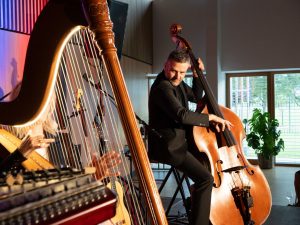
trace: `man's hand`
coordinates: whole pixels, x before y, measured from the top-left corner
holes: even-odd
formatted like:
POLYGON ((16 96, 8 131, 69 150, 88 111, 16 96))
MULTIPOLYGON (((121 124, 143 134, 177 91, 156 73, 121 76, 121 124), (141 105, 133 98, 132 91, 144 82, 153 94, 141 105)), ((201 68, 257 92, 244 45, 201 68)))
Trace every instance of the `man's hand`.
MULTIPOLYGON (((202 72, 203 71, 205 70, 205 67, 202 60, 200 59, 202 58, 198 58, 197 62, 198 61, 199 68, 202 72)), ((197 75, 196 71, 192 65, 191 69, 193 73, 194 78, 195 77, 198 77, 198 73, 197 75)))
POLYGON ((96 177, 98 180, 102 180, 105 178, 109 177, 118 176, 120 175, 120 170, 119 172, 118 166, 121 162, 121 157, 119 153, 113 150, 111 151, 109 151, 99 158, 97 158, 95 154, 94 156, 93 154, 92 159, 91 167, 92 166, 96 168, 96 177))
POLYGON ((199 69, 200 68, 203 72, 205 69, 205 67, 202 60, 200 59, 202 58, 198 58, 199 69))
POLYGON ((22 156, 26 157, 34 150, 40 148, 45 148, 49 146, 50 144, 50 143, 54 142, 54 139, 45 139, 43 135, 31 136, 31 134, 27 134, 24 139, 23 137, 20 147, 17 149, 24 155, 22 156))
POLYGON ((233 126, 233 124, 229 121, 221 118, 213 114, 209 114, 209 122, 214 126, 217 131, 217 132, 224 131, 225 131, 225 128, 228 128, 230 131, 233 126))

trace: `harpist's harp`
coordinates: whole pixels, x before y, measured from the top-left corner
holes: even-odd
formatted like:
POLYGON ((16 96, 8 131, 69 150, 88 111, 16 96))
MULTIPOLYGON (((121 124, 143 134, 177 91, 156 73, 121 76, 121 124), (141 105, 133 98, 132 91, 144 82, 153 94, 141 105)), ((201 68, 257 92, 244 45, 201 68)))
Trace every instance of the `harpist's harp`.
MULTIPOLYGON (((98 108, 98 96, 94 92, 102 92, 106 100, 106 107, 112 100, 109 91, 114 94, 114 99, 135 167, 135 171, 138 175, 141 190, 147 206, 147 214, 153 224, 165 225, 167 222, 145 148, 128 95, 114 44, 114 36, 106 0, 51 0, 44 9, 38 19, 31 35, 28 47, 21 90, 16 100, 0 104, 0 123, 20 130, 24 127, 29 127, 38 123, 52 106, 54 109, 53 118, 57 123, 60 134, 55 137, 61 142, 53 146, 50 155, 54 166, 64 165, 77 167, 81 167, 88 163, 91 156, 87 150, 83 150, 86 146, 82 145, 80 150, 72 145, 73 138, 62 136, 69 131, 81 130, 79 137, 86 144, 85 139, 88 135, 92 139, 89 143, 94 148, 98 146, 94 144, 96 137, 92 130, 95 126, 90 123, 94 121, 95 111, 98 116, 102 113, 98 108), (90 65, 87 58, 87 54, 95 55, 93 67, 96 72, 102 66, 106 68, 107 81, 102 81, 102 75, 98 77, 89 76, 90 65), (83 45, 87 43, 92 43, 92 48, 87 52, 83 45), (89 155, 84 163, 79 158, 84 154, 89 155), (78 63, 77 54, 82 55, 83 61, 78 63), (106 83, 110 83, 111 90, 105 89, 106 83), (75 125, 69 125, 72 119, 76 120, 75 125)), ((135 202, 136 188, 131 182, 123 178, 127 189, 132 189, 126 206, 132 206, 129 210, 131 224, 146 224, 145 219, 135 214, 145 209, 139 208, 140 202, 135 202)), ((118 144, 111 143, 111 134, 117 133, 109 127, 104 135, 108 140, 107 146, 118 150, 122 147, 118 144)), ((107 114, 114 114, 114 109, 106 108, 107 114)), ((110 126, 104 119, 103 126, 110 126)))

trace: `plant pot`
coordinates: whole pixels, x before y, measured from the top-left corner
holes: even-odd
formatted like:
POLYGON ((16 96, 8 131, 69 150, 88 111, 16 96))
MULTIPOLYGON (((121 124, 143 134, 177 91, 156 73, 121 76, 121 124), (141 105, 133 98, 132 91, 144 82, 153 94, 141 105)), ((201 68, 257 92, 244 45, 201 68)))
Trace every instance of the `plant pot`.
POLYGON ((258 158, 258 163, 261 169, 270 169, 274 167, 275 163, 275 156, 270 156, 270 158, 268 159, 262 156, 264 155, 260 154, 257 154, 258 158))

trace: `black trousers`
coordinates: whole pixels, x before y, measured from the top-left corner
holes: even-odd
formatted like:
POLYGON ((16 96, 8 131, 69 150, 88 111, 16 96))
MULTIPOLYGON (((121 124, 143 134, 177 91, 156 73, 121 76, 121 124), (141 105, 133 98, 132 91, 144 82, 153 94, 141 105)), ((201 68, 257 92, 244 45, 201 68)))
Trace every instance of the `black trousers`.
POLYGON ((188 151, 183 163, 175 167, 181 171, 187 176, 194 182, 194 190, 192 193, 192 216, 190 221, 191 225, 209 225, 209 220, 211 201, 211 194, 214 180, 211 174, 205 166, 193 155, 188 151))

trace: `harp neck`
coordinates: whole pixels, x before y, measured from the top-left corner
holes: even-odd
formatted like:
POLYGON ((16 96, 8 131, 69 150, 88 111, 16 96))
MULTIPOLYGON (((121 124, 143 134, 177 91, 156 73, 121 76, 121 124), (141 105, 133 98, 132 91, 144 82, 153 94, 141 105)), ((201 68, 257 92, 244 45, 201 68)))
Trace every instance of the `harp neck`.
POLYGON ((95 33, 95 40, 98 45, 108 72, 108 75, 112 84, 113 91, 116 97, 119 112, 127 140, 133 156, 136 167, 141 169, 137 171, 142 180, 143 190, 145 190, 145 196, 149 196, 148 200, 148 205, 151 209, 149 211, 154 211, 154 213, 150 213, 153 224, 167 224, 167 222, 162 204, 159 195, 146 151, 144 143, 142 138, 135 118, 134 113, 125 84, 121 68, 118 59, 116 47, 115 48, 114 34, 112 30, 113 25, 110 19, 106 0, 83 0, 84 9, 90 28, 95 33))

